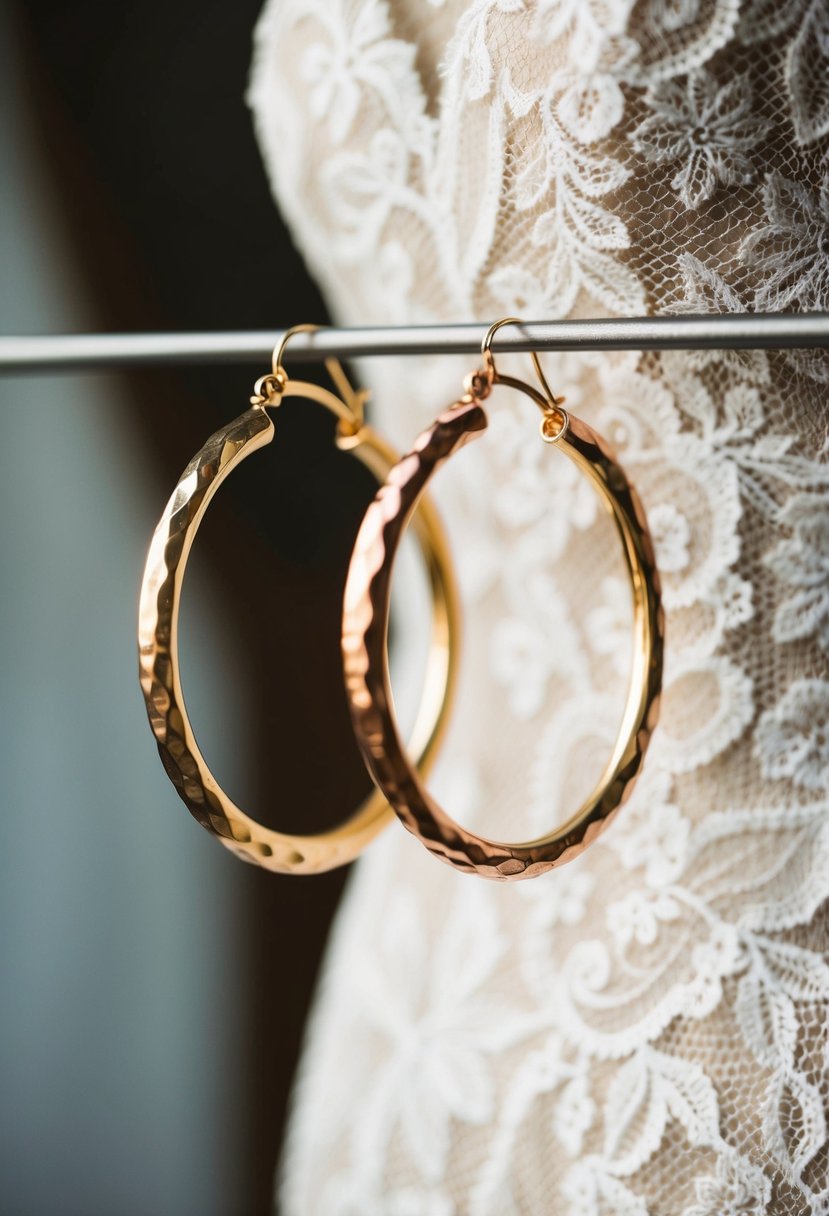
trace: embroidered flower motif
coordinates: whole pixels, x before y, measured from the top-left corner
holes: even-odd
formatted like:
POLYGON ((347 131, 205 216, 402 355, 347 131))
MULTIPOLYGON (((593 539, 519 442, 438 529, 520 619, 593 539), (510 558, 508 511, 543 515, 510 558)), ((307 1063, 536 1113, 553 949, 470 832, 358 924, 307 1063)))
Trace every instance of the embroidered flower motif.
POLYGON ((690 831, 690 823, 672 801, 672 777, 656 767, 646 767, 625 810, 625 817, 618 830, 603 837, 604 843, 614 851, 628 870, 644 866, 646 884, 654 889, 663 886, 677 879, 684 865, 690 831))
POLYGON ((596 878, 585 867, 572 862, 557 871, 558 882, 546 891, 541 884, 530 882, 518 884, 518 894, 532 905, 532 932, 538 932, 551 929, 559 925, 576 926, 581 922, 586 912, 589 898, 595 887, 596 878))
POLYGON ((801 679, 794 682, 776 706, 762 715, 755 732, 755 749, 764 776, 777 779, 789 778, 802 788, 814 791, 829 789, 829 682, 818 679, 801 679))
POLYGON ((812 190, 805 182, 790 180, 775 172, 766 177, 763 194, 768 223, 747 236, 741 247, 742 256, 759 273, 758 285, 754 295, 755 308, 786 312, 796 304, 802 311, 829 309, 829 173, 825 173, 818 191, 812 190))
MULTIPOLYGON (((714 0, 703 6, 699 0, 649 0, 639 5, 630 0, 539 0, 535 16, 536 38, 557 43, 570 68, 554 73, 564 84, 560 114, 573 136, 586 144, 601 139, 621 120, 625 98, 619 82, 641 86, 696 74, 734 34, 740 13, 740 0, 714 0), (635 25, 629 19, 635 11, 635 25)), ((799 73, 800 93, 825 105, 822 89, 814 82, 820 78, 819 58, 825 58, 821 20, 812 22, 814 32, 805 49, 791 64, 804 60, 813 71, 799 73), (807 75, 812 87, 805 87, 807 75)), ((727 135, 721 128, 716 133, 724 143, 727 135)), ((791 8, 795 13, 800 0, 792 0, 791 8)))
POLYGON ((632 890, 620 900, 609 905, 607 911, 607 925, 621 951, 634 940, 641 945, 651 945, 657 940, 661 923, 676 920, 681 913, 677 900, 665 891, 652 895, 639 890, 632 890))
POLYGON ((713 76, 702 70, 689 73, 684 85, 671 80, 649 91, 647 100, 652 112, 633 133, 633 146, 648 162, 662 164, 683 162, 670 183, 687 209, 695 209, 713 197, 718 187, 749 183, 752 179, 752 159, 749 155, 765 129, 765 122, 755 113, 750 83, 746 76, 733 78, 721 87, 713 76))
POLYGON ((335 245, 338 256, 345 262, 352 262, 380 241, 383 228, 400 191, 404 189, 408 163, 408 152, 399 134, 390 128, 375 131, 365 151, 356 152, 344 150, 332 156, 325 165, 321 174, 321 185, 337 235, 335 245))
POLYGON ((690 374, 684 361, 666 353, 662 358, 662 364, 687 417, 692 419, 710 454, 720 458, 720 468, 730 467, 737 478, 740 497, 776 525, 779 512, 778 494, 800 485, 804 490, 829 485, 829 464, 793 452, 794 436, 791 431, 763 431, 766 420, 764 400, 758 387, 741 381, 717 392, 711 392, 700 375, 690 374))
POLYGON ((794 593, 782 601, 776 611, 773 631, 776 642, 789 642, 815 634, 823 650, 829 653, 829 501, 826 494, 805 493, 793 495, 779 513, 779 524, 792 529, 792 535, 778 544, 767 556, 766 561, 781 581, 794 589, 794 593))
MULTIPOLYGON (((689 886, 674 885, 659 892, 629 891, 635 898, 618 900, 625 923, 617 934, 613 922, 617 909, 609 905, 605 919, 609 942, 587 936, 575 943, 563 963, 566 984, 548 982, 546 997, 555 1007, 556 1015, 571 1042, 602 1056, 619 1056, 655 1039, 678 1013, 689 1019, 705 1019, 723 998, 723 979, 746 965, 736 928, 718 919, 706 902, 689 886)), ((721 849, 712 865, 724 870, 721 849)), ((728 876, 732 885, 739 881, 736 866, 728 876)))
POLYGON ((623 68, 638 54, 638 45, 625 34, 634 0, 539 0, 535 19, 535 34, 539 40, 560 45, 567 43, 566 61, 571 67, 556 74, 560 92, 557 108, 559 117, 566 130, 581 144, 588 145, 606 137, 621 120, 624 112, 624 96, 619 81, 623 68))
POLYGON ((695 1180, 695 1202, 684 1209, 683 1216, 765 1216, 771 1197, 771 1184, 762 1171, 745 1157, 733 1152, 721 1153, 717 1158, 715 1173, 695 1180))
POLYGON ((301 64, 302 75, 309 88, 309 106, 311 114, 318 122, 326 118, 332 143, 341 144, 349 135, 366 92, 376 92, 393 115, 411 114, 407 101, 418 96, 418 84, 414 71, 414 48, 405 42, 391 38, 387 6, 380 0, 364 1, 354 13, 347 11, 345 4, 324 0, 309 7, 324 27, 325 38, 310 45, 305 52, 301 64))
POLYGON ((499 930, 494 903, 470 885, 455 899, 440 941, 429 957, 413 892, 404 887, 386 911, 377 954, 364 959, 361 992, 362 1015, 373 1029, 386 1037, 388 1045, 384 1069, 376 1076, 363 1123, 364 1132, 374 1143, 387 1141, 398 1125, 407 1151, 425 1179, 436 1184, 443 1177, 451 1120, 482 1126, 492 1117, 495 1090, 487 1055, 506 1046, 516 1035, 516 1016, 482 991, 506 949, 506 940, 499 930))

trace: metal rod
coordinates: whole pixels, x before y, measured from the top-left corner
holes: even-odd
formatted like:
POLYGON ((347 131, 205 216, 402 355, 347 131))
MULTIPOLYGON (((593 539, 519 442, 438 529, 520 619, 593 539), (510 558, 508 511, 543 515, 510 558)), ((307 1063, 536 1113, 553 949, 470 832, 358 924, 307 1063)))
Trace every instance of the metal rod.
MULTIPOLYGON (((500 329, 494 346, 502 352, 597 350, 777 349, 829 347, 829 313, 805 314, 748 314, 535 322, 500 329)), ((113 334, 94 334, 0 337, 0 373, 77 371, 124 367, 242 362, 267 363, 282 331, 245 332, 113 334)), ((487 322, 462 325, 355 328, 326 328, 312 334, 299 334, 291 341, 290 356, 310 360, 337 357, 446 354, 477 355, 487 322)))

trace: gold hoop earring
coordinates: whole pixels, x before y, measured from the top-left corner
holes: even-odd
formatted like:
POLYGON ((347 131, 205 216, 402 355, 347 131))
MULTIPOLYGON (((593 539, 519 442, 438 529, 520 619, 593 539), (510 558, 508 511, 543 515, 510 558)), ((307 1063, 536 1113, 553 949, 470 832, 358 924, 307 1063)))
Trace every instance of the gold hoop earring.
POLYGON ((465 380, 465 395, 447 410, 417 440, 412 451, 391 472, 366 513, 357 538, 346 583, 343 624, 344 674, 354 730, 369 771, 405 826, 439 859, 462 871, 497 880, 532 878, 577 856, 596 838, 631 792, 658 717, 664 642, 664 617, 652 544, 639 498, 603 440, 591 428, 565 411, 547 386, 537 356, 533 356, 543 391, 497 371, 491 349, 493 336, 501 325, 520 322, 510 317, 491 326, 482 344, 484 366, 465 380), (514 844, 490 840, 459 826, 429 795, 405 752, 395 721, 386 652, 390 586, 395 555, 406 525, 432 474, 460 448, 484 433, 488 420, 482 404, 496 385, 509 385, 530 397, 542 411, 541 434, 544 441, 561 449, 592 482, 611 513, 620 538, 631 585, 634 611, 635 653, 625 710, 616 744, 596 788, 566 823, 542 838, 514 844))
MULTIPOLYGON (((273 440, 274 424, 268 412, 290 397, 308 399, 329 410, 338 419, 337 446, 354 454, 381 483, 399 457, 362 419, 367 394, 352 389, 340 364, 330 359, 326 365, 340 396, 316 384, 290 380, 282 365, 286 342, 294 332, 317 328, 299 325, 288 331, 273 357, 272 371, 257 381, 249 410, 210 437, 184 470, 152 538, 141 587, 138 636, 140 681, 150 723, 167 774, 195 819, 234 853, 271 871, 295 874, 315 874, 351 862, 393 817, 384 796, 376 789, 350 818, 332 831, 307 836, 282 833, 262 826, 238 808, 213 777, 197 745, 186 710, 181 687, 178 654, 178 622, 180 594, 188 555, 207 507, 221 484, 244 459, 273 440)), ((424 498, 414 522, 427 570, 432 602, 432 640, 427 672, 411 744, 425 772, 433 758, 445 724, 455 682, 459 630, 457 596, 444 533, 432 504, 424 498)))

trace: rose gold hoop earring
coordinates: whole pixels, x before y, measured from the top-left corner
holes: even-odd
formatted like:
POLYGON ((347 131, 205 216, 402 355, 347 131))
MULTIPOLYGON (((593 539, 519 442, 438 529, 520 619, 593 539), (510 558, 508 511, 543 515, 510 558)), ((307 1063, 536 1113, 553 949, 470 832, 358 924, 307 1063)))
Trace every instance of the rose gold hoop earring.
MULTIPOLYGON (((249 410, 210 437, 183 472, 152 539, 141 588, 138 637, 140 681, 151 726, 164 767, 183 801, 198 822, 241 858, 278 873, 314 874, 351 862, 393 817, 384 797, 377 789, 349 819, 333 830, 310 836, 284 834, 262 826, 239 809, 215 780, 199 750, 188 717, 181 688, 178 652, 178 625, 180 594, 188 555, 208 505, 225 478, 250 454, 270 443, 276 433, 268 412, 290 397, 308 399, 328 409, 338 419, 337 446, 356 455, 381 483, 394 465, 398 455, 362 420, 366 394, 352 389, 340 364, 330 359, 326 365, 340 396, 318 385, 289 379, 281 362, 290 335, 316 326, 297 326, 287 332, 273 356, 272 372, 257 381, 249 410)), ((458 641, 458 615, 456 589, 444 534, 432 504, 424 498, 413 522, 428 574, 432 605, 432 640, 427 673, 411 744, 425 772, 433 759, 446 719, 455 682, 458 641)))
POLYGON ((357 538, 346 583, 343 624, 344 674, 354 730, 369 771, 403 823, 436 857, 459 870, 498 880, 531 878, 574 858, 596 838, 631 792, 658 716, 664 641, 664 619, 652 544, 639 498, 602 438, 583 422, 567 413, 548 387, 536 353, 532 356, 542 390, 497 371, 492 351, 492 338, 501 325, 521 323, 508 317, 490 327, 482 344, 483 368, 466 378, 465 395, 445 412, 417 440, 412 451, 394 467, 366 513, 357 538), (460 448, 484 433, 488 422, 482 404, 496 385, 507 385, 529 396, 541 408, 541 438, 566 454, 592 482, 616 524, 631 585, 635 642, 634 659, 623 720, 611 756, 594 790, 568 821, 542 838, 514 844, 486 839, 458 825, 429 795, 405 752, 395 721, 386 650, 390 587, 395 555, 406 525, 432 474, 460 448))

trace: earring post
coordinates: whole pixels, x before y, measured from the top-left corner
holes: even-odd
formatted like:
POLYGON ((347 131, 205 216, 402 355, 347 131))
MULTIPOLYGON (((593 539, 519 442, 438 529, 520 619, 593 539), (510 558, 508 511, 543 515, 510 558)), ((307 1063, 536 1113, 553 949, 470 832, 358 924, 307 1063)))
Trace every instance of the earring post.
MULTIPOLYGON (((502 328, 492 346, 499 353, 599 350, 794 349, 829 347, 829 313, 765 314, 754 313, 532 322, 502 328)), ((82 371, 191 364, 252 363, 267 361, 284 336, 285 330, 252 331, 0 336, 0 374, 82 371)), ((486 321, 460 325, 397 327, 323 328, 311 333, 297 333, 291 339, 290 356, 308 361, 375 356, 478 355, 486 321)))

